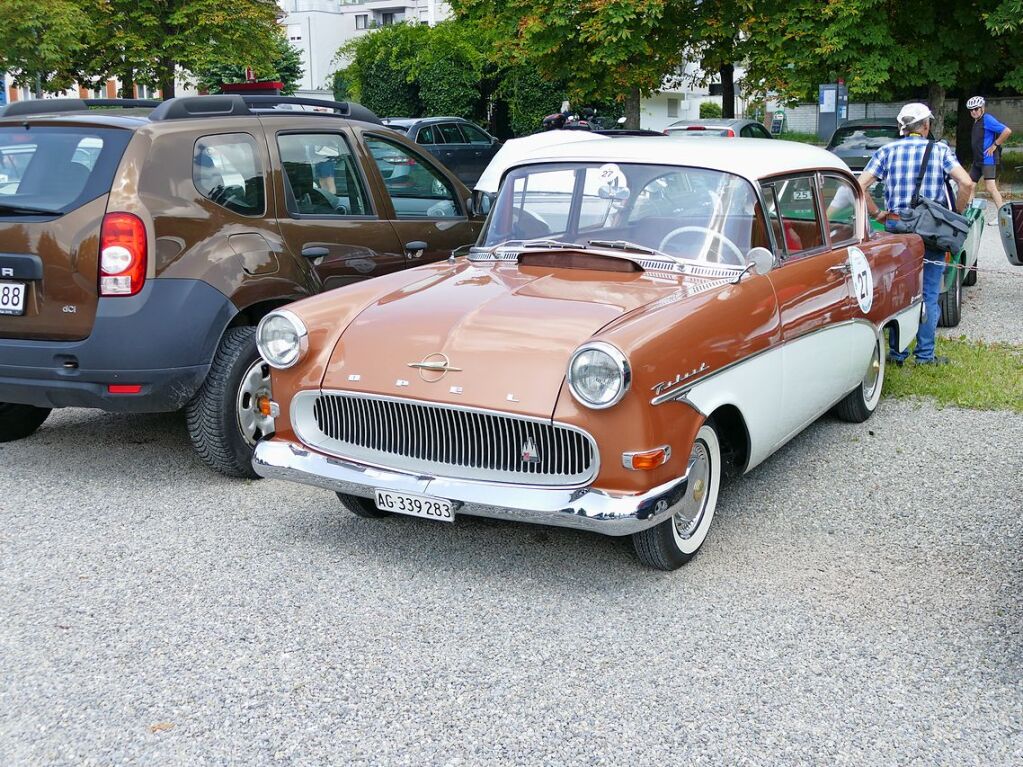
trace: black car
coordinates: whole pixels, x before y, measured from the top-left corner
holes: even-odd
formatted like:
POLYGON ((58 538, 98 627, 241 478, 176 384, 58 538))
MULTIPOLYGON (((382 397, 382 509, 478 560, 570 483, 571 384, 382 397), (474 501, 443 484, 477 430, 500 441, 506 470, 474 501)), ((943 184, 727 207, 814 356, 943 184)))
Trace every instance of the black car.
POLYGON ((405 135, 435 156, 457 175, 460 180, 472 187, 501 146, 500 141, 470 121, 456 117, 431 117, 427 118, 385 118, 381 121, 389 127, 405 135))
POLYGON ((889 118, 869 118, 848 121, 842 124, 833 134, 826 148, 844 160, 855 173, 862 172, 874 152, 886 144, 898 139, 900 135, 897 120, 889 118))

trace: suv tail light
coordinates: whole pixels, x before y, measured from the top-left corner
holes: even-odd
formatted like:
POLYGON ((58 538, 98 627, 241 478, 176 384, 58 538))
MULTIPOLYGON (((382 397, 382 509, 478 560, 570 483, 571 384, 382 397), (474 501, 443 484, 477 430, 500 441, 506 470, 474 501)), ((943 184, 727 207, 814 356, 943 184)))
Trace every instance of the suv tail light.
POLYGON ((104 216, 101 230, 99 292, 100 296, 129 296, 137 294, 142 288, 146 274, 147 239, 144 224, 137 216, 127 213, 109 213, 104 216))

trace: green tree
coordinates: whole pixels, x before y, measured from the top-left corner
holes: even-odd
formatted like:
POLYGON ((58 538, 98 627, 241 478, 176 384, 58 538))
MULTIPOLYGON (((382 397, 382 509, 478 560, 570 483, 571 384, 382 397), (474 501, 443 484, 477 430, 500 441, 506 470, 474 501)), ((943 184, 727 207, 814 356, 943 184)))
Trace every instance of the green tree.
POLYGON ((666 74, 676 70, 683 57, 679 31, 688 28, 697 0, 452 0, 451 5, 459 17, 472 20, 490 33, 495 41, 493 53, 505 67, 520 65, 533 68, 547 81, 564 83, 569 97, 577 104, 606 99, 624 100, 628 127, 639 127, 639 97, 659 89, 666 74))
POLYGON ((345 70, 351 93, 354 99, 381 116, 418 116, 424 114, 419 85, 414 74, 416 52, 425 44, 430 28, 420 24, 398 24, 385 27, 352 40, 338 52, 337 60, 350 62, 345 70))
MULTIPOLYGON (((299 51, 292 46, 284 35, 283 30, 276 36, 273 57, 269 60, 252 67, 255 76, 258 80, 279 81, 283 84, 282 94, 289 95, 295 92, 304 72, 299 51)), ((226 64, 215 64, 204 70, 195 72, 198 87, 211 93, 221 93, 224 84, 241 82, 245 80, 246 66, 226 64)))
POLYGON ((699 111, 699 115, 701 119, 714 118, 721 118, 723 115, 723 110, 721 106, 713 102, 704 101, 700 103, 699 111))
POLYGON ((1 0, 0 5, 0 72, 7 71, 16 85, 33 87, 38 98, 45 92, 57 92, 68 88, 75 80, 74 56, 89 45, 89 26, 82 24, 80 4, 74 0, 1 0))
POLYGON ((477 26, 449 20, 427 29, 422 47, 414 49, 407 76, 418 85, 419 97, 426 114, 470 117, 475 113, 481 97, 480 88, 488 62, 484 52, 489 47, 484 34, 477 26))

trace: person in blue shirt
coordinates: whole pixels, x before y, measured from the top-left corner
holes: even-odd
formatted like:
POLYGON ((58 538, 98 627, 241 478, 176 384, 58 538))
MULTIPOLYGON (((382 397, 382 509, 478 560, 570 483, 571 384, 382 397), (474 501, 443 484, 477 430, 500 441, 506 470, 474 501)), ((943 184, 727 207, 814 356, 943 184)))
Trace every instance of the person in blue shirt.
MULTIPOLYGON (((912 208, 916 181, 928 145, 933 114, 924 103, 909 103, 903 107, 897 118, 902 138, 885 145, 875 152, 858 179, 870 215, 891 231, 895 220, 912 208), (886 210, 882 211, 867 191, 876 180, 883 181, 886 210)), ((941 365, 949 363, 947 357, 935 356, 935 334, 940 311, 938 301, 946 264, 944 251, 925 247, 924 254, 922 293, 925 314, 919 325, 914 353, 916 363, 922 365, 941 365)), ((961 212, 967 206, 976 184, 959 163, 953 150, 943 142, 932 143, 927 166, 920 187, 920 196, 937 202, 948 208, 947 182, 950 178, 959 184, 954 208, 961 212)), ((890 347, 887 360, 898 366, 903 366, 908 354, 900 351, 894 333, 889 339, 890 347)))
POLYGON ((986 102, 982 96, 974 96, 967 101, 967 107, 975 122, 972 129, 972 140, 973 162, 970 172, 971 179, 978 183, 982 177, 985 182, 985 187, 993 202, 996 210, 1002 206, 1003 200, 996 186, 996 179, 998 158, 996 153, 999 147, 1007 141, 1012 131, 986 111, 986 102))

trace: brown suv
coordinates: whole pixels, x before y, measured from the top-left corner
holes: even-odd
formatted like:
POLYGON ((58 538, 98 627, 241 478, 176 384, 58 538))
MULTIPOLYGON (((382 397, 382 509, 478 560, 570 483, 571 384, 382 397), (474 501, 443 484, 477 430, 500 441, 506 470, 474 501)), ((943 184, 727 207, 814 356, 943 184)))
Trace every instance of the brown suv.
POLYGON ((304 296, 441 258, 476 239, 483 219, 473 213, 469 191, 443 166, 357 104, 266 96, 203 96, 172 99, 165 102, 54 100, 13 103, 0 111, 0 442, 34 433, 53 407, 95 407, 117 412, 161 412, 185 408, 191 440, 205 463, 230 476, 254 476, 249 459, 256 441, 272 430, 268 368, 257 355, 254 327, 271 310, 304 296))

